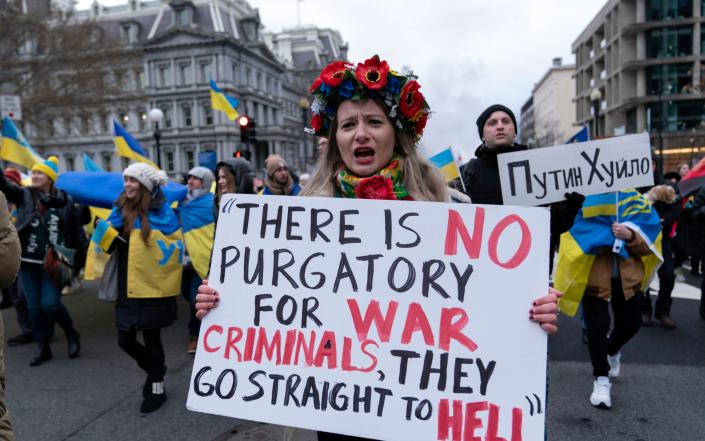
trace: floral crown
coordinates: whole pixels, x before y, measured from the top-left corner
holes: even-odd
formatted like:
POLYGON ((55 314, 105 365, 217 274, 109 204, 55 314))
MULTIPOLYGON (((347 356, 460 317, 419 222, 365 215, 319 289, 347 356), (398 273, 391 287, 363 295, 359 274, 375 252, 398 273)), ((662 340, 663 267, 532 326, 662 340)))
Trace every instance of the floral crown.
POLYGON ((375 55, 355 67, 350 63, 342 61, 335 61, 327 65, 310 87, 310 92, 313 94, 311 128, 306 131, 318 135, 327 136, 330 125, 340 103, 345 100, 359 100, 367 98, 377 98, 383 100, 386 105, 389 117, 399 129, 413 135, 417 139, 421 137, 426 124, 430 109, 423 95, 419 90, 421 86, 416 80, 416 76, 405 66, 401 74, 389 69, 388 63, 375 55))

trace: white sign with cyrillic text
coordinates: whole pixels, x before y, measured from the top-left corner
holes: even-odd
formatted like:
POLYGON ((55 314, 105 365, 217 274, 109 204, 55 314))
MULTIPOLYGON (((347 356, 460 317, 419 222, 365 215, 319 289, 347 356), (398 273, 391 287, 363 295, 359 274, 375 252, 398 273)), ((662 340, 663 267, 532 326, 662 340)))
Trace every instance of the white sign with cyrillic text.
POLYGON ((596 194, 653 185, 653 175, 649 134, 645 133, 521 151, 497 155, 503 200, 505 205, 535 206, 565 200, 565 193, 576 192, 586 195, 596 194))
POLYGON ((220 293, 220 304, 203 319, 191 380, 187 407, 192 410, 295 427, 387 440, 425 440, 478 439, 536 440, 545 438, 547 339, 543 330, 528 318, 533 300, 548 293, 549 211, 539 208, 420 202, 265 196, 229 194, 222 198, 208 284, 220 293))

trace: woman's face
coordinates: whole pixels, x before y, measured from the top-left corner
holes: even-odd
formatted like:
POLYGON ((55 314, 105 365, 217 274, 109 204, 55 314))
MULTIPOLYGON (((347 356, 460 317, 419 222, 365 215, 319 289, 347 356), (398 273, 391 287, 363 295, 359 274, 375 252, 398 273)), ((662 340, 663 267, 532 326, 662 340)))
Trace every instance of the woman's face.
POLYGON ((140 184, 138 180, 127 175, 124 179, 124 187, 125 195, 127 199, 132 199, 136 197, 138 193, 140 184))
POLYGON ((202 188, 203 184, 202 180, 194 176, 189 176, 187 181, 187 185, 188 189, 192 191, 195 190, 202 188))
POLYGON ((31 174, 31 182, 33 187, 41 191, 45 192, 49 191, 52 182, 48 176, 40 171, 34 169, 31 174))
POLYGON ((217 182, 219 194, 223 194, 235 192, 234 183, 234 179, 231 173, 228 172, 225 167, 221 167, 217 173, 217 182))
POLYGON ((388 164, 394 152, 395 140, 394 129, 384 110, 374 101, 369 99, 361 101, 345 101, 338 106, 337 117, 337 129, 335 134, 339 152, 345 165, 350 171, 359 176, 370 176, 388 164))
POLYGON ((690 166, 687 164, 682 164, 679 169, 679 173, 681 177, 683 177, 688 174, 688 173, 690 170, 690 166))

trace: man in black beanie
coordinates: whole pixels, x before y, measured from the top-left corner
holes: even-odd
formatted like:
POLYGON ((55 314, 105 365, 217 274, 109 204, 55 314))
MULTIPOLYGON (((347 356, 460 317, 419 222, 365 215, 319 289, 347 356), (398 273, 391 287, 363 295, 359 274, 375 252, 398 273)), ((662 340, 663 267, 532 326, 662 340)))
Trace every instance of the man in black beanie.
POLYGON ((526 150, 526 146, 514 142, 517 130, 516 118, 510 109, 500 104, 496 104, 489 107, 481 113, 476 122, 482 143, 475 151, 475 157, 461 168, 461 175, 465 188, 473 203, 482 204, 503 205, 497 159, 497 155, 503 153, 526 150))

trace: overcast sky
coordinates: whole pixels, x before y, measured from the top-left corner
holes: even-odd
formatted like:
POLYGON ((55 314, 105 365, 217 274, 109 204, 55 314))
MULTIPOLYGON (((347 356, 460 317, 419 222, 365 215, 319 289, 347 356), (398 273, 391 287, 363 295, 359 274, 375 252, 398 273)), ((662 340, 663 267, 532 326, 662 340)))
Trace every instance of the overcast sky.
MULTIPOLYGON (((570 46, 607 0, 364 0, 352 1, 330 0, 302 0, 299 4, 302 25, 336 28, 349 44, 349 59, 355 63, 375 54, 388 61, 392 69, 399 69, 404 65, 410 66, 419 77, 420 85, 433 113, 428 123, 422 143, 424 152, 430 154, 452 145, 463 153, 463 163, 469 159, 480 142, 475 121, 480 112, 493 103, 502 103, 511 108, 519 119, 520 107, 529 97, 533 86, 550 66, 554 57, 563 57, 564 64, 575 63, 570 46)), ((253 6, 259 8, 261 21, 268 32, 297 26, 297 0, 248 0, 253 6)), ((125 3, 119 0, 99 0, 103 5, 125 3)), ((79 9, 87 8, 92 0, 80 0, 79 9)))

